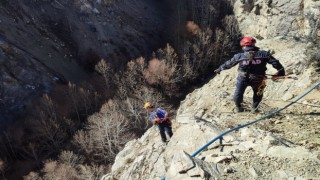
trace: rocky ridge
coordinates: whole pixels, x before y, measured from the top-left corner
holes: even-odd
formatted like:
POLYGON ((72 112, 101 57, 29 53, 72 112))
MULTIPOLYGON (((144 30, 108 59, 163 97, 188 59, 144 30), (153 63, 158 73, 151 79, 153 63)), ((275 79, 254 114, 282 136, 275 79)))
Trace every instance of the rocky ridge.
MULTIPOLYGON (((150 128, 142 138, 129 142, 124 149, 117 156, 111 173, 107 174, 103 179, 163 179, 208 179, 317 179, 320 173, 320 142, 319 129, 320 94, 319 87, 312 92, 302 100, 276 115, 258 123, 231 133, 223 137, 222 145, 217 141, 209 146, 193 159, 189 156, 220 133, 268 114, 286 105, 302 94, 319 81, 319 75, 312 64, 313 59, 309 54, 310 50, 319 48, 316 42, 310 41, 309 35, 305 33, 307 26, 300 26, 292 30, 286 25, 282 25, 286 28, 290 29, 290 33, 276 34, 265 32, 270 30, 277 31, 273 26, 256 30, 255 36, 261 37, 257 45, 263 49, 271 50, 276 58, 280 60, 289 75, 297 77, 298 80, 288 79, 275 82, 268 80, 263 100, 260 106, 260 112, 256 114, 249 113, 252 94, 248 89, 245 94, 245 113, 235 114, 232 99, 235 88, 237 69, 233 69, 224 71, 202 87, 189 94, 181 104, 174 121, 174 135, 167 145, 161 143, 156 127, 150 128)), ((266 7, 276 7, 271 12, 280 11, 270 16, 274 24, 279 24, 279 16, 285 16, 283 12, 287 12, 289 3, 285 1, 235 1, 235 13, 238 18, 240 27, 245 35, 254 27, 245 25, 250 19, 261 18, 266 7), (241 20, 246 3, 251 3, 255 6, 245 15, 249 20, 241 20), (253 8, 260 8, 260 14, 251 15, 253 8), (269 5, 260 7, 261 3, 269 5)), ((299 10, 313 11, 318 1, 301 1, 298 7, 295 2, 290 8, 294 8, 291 15, 297 19, 301 19, 305 14, 299 10)), ((272 67, 268 67, 268 74, 276 73, 272 67)), ((251 24, 264 21, 251 20, 251 24)))

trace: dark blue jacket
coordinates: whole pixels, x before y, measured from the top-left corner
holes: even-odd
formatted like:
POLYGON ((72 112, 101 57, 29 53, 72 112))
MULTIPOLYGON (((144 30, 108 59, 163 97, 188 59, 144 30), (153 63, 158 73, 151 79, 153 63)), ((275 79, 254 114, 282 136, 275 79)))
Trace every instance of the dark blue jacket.
POLYGON ((278 74, 277 75, 281 76, 285 76, 285 71, 281 63, 272 56, 269 51, 258 50, 260 49, 256 47, 255 47, 254 51, 253 58, 248 57, 248 52, 250 51, 245 51, 242 53, 235 54, 233 58, 227 61, 218 68, 219 71, 226 70, 224 69, 229 69, 238 64, 239 64, 239 71, 242 72, 257 75, 263 75, 267 74, 265 73, 267 69, 266 64, 271 64, 274 68, 278 70, 278 74), (252 59, 251 63, 250 59, 252 59))

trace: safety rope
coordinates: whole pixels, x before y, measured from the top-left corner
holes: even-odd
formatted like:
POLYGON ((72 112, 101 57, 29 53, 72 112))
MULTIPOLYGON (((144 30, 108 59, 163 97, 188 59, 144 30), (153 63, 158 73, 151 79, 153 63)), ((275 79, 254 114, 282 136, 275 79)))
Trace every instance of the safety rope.
POLYGON ((320 82, 319 82, 308 91, 306 93, 299 97, 295 100, 287 105, 269 114, 260 118, 250 122, 243 125, 241 125, 226 131, 217 136, 205 145, 203 146, 191 155, 193 157, 195 157, 197 155, 206 148, 217 140, 222 138, 225 135, 231 132, 242 128, 258 122, 271 117, 276 114, 280 112, 289 107, 304 97, 308 94, 313 90, 319 86, 320 86, 320 82))
MULTIPOLYGON (((217 140, 219 139, 221 144, 222 140, 222 137, 227 134, 231 132, 242 128, 258 122, 271 117, 276 114, 282 111, 287 108, 296 103, 301 99, 311 92, 312 91, 319 86, 320 86, 320 82, 319 82, 308 91, 304 94, 299 97, 298 98, 287 105, 267 115, 256 120, 250 122, 243 125, 241 125, 226 131, 217 136, 205 145, 203 146, 191 155, 193 158, 206 148, 217 140)), ((160 179, 162 180, 166 180, 166 177, 164 176, 160 179)))

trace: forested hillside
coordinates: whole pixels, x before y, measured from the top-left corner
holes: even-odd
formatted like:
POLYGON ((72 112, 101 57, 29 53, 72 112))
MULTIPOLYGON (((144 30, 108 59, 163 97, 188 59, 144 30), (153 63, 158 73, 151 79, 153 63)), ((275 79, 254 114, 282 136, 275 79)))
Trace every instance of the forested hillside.
POLYGON ((209 79, 213 69, 238 49, 237 43, 241 36, 233 12, 232 1, 159 1, 135 0, 131 1, 119 0, 108 1, 102 0, 67 1, 63 0, 47 1, 43 0, 25 1, 9 1, 5 0, 0 2, 0 29, 1 107, 0 111, 1 135, 1 176, 6 179, 47 179, 57 178, 96 179, 109 171, 110 164, 126 142, 144 133, 150 126, 142 106, 145 101, 151 101, 171 108, 172 115, 186 94, 209 79))

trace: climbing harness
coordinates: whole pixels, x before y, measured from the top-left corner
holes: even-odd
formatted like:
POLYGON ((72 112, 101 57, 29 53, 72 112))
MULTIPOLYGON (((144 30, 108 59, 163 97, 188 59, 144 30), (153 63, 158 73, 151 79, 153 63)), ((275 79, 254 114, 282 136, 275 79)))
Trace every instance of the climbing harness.
POLYGON ((258 88, 257 95, 262 96, 264 92, 265 86, 266 88, 266 83, 265 78, 261 83, 258 88))
MULTIPOLYGON (((161 107, 157 107, 153 112, 149 112, 151 111, 147 112, 151 114, 149 115, 152 115, 154 118, 155 119, 159 118, 160 119, 160 121, 156 121, 156 124, 163 124, 161 123, 166 124, 166 123, 170 126, 172 126, 172 120, 168 118, 165 120, 165 118, 160 118, 158 117, 157 112, 157 110, 162 110, 162 109, 161 107)), ((165 114, 162 115, 165 116, 165 114)))
POLYGON ((156 111, 152 111, 154 112, 150 112, 149 111, 150 115, 151 115, 155 118, 153 119, 157 121, 154 122, 158 124, 164 122, 162 120, 164 119, 160 118, 159 118, 156 111), (160 121, 158 121, 155 119, 160 119, 160 121))
POLYGON ((258 88, 257 95, 262 96, 264 92, 264 90, 266 87, 266 80, 269 79, 273 80, 284 79, 291 79, 298 80, 298 78, 293 76, 282 76, 274 75, 266 74, 266 75, 261 83, 258 88))

